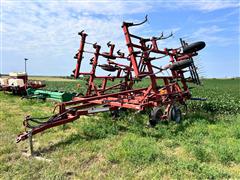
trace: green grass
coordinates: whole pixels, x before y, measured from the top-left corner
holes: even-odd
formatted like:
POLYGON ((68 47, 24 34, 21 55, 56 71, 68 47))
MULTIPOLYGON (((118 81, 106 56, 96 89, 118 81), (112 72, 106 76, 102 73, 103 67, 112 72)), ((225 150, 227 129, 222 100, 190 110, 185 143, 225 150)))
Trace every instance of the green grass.
MULTIPOLYGON (((18 97, 0 92, 0 134, 1 138, 0 145, 0 179, 91 179, 130 179, 134 178, 139 179, 164 179, 211 179, 240 179, 240 173, 240 79, 228 80, 221 80, 204 80, 204 86, 192 90, 194 97, 201 97, 208 98, 208 101, 202 102, 189 102, 189 113, 184 117, 184 121, 180 124, 176 124, 172 122, 159 124, 154 128, 147 128, 148 115, 129 112, 122 114, 120 119, 116 120, 112 120, 108 113, 101 113, 96 116, 82 117, 78 120, 65 126, 61 126, 48 130, 41 134, 34 136, 34 148, 37 153, 43 157, 52 160, 51 162, 41 161, 34 158, 28 158, 22 155, 22 153, 28 151, 28 140, 17 144, 15 142, 15 138, 17 134, 23 131, 22 122, 24 116, 30 114, 34 116, 46 116, 52 113, 54 103, 34 100, 22 100, 18 97)), ((55 88, 61 87, 65 90, 75 90, 78 81, 47 81, 48 87, 55 88)))

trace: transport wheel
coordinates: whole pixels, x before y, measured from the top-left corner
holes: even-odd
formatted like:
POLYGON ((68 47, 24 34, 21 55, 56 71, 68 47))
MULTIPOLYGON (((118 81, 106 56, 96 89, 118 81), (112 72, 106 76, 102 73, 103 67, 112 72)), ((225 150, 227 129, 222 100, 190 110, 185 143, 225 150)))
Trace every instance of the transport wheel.
POLYGON ((159 107, 154 107, 151 112, 150 115, 149 124, 152 126, 158 125, 157 124, 161 119, 162 114, 163 116, 163 112, 161 108, 159 107))
POLYGON ((172 105, 171 109, 170 107, 169 116, 169 120, 174 121, 177 123, 180 123, 182 119, 182 112, 178 106, 174 105, 172 105))
POLYGON ((114 120, 120 117, 120 115, 121 115, 128 110, 125 108, 120 108, 115 110, 110 111, 110 114, 113 120, 114 120))
POLYGON ((117 119, 124 115, 124 116, 127 115, 128 111, 127 112, 127 108, 125 108, 121 107, 117 109, 110 112, 113 120, 116 119, 117 119))
POLYGON ((113 120, 117 119, 120 115, 119 114, 119 109, 111 111, 110 110, 110 114, 113 120))
POLYGON ((197 42, 196 42, 189 45, 183 48, 183 53, 191 53, 196 52, 202 49, 206 46, 205 42, 201 41, 197 42))

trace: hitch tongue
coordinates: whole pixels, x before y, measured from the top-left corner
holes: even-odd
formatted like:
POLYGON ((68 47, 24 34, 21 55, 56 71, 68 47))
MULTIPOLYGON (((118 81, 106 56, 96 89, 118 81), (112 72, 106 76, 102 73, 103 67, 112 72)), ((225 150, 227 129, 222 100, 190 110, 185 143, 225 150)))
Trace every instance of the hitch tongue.
POLYGON ((29 136, 29 132, 26 131, 18 135, 16 139, 16 143, 18 143, 23 140, 27 139, 29 136))

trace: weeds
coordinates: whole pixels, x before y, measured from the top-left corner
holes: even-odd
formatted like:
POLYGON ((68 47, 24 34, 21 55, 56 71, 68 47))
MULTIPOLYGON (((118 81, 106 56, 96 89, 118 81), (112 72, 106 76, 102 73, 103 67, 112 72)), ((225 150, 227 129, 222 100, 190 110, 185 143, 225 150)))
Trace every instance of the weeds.
POLYGON ((162 157, 163 157, 163 154, 161 154, 161 149, 158 148, 154 139, 149 137, 139 137, 133 134, 129 134, 129 135, 125 137, 119 145, 114 150, 109 152, 108 158, 110 162, 116 163, 122 161, 130 162, 131 163, 135 165, 140 165, 149 163, 154 162, 157 158, 162 157))

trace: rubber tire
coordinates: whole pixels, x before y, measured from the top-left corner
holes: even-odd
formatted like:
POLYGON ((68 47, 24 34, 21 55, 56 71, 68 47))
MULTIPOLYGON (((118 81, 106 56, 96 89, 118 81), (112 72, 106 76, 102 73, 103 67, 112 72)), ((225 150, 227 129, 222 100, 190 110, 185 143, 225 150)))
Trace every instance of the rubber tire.
POLYGON ((106 71, 113 72, 114 72, 118 69, 117 68, 111 65, 107 65, 103 64, 105 65, 101 66, 102 69, 106 71))
POLYGON ((171 63, 170 70, 180 70, 190 66, 193 62, 193 60, 191 59, 186 59, 188 60, 184 60, 176 62, 172 64, 171 63))
POLYGON ((156 126, 161 119, 161 117, 163 114, 162 109, 159 107, 154 107, 151 112, 150 115, 149 124, 154 127, 155 126, 156 126))
POLYGON ((196 42, 189 45, 183 48, 183 53, 191 53, 196 52, 204 48, 206 45, 204 41, 198 41, 200 42, 196 42))
POLYGON ((113 120, 115 120, 119 118, 122 113, 126 112, 127 109, 125 108, 121 108, 114 110, 110 111, 110 114, 113 120))
POLYGON ((110 114, 113 120, 114 120, 120 117, 118 108, 117 110, 110 111, 110 114))
POLYGON ((169 120, 174 121, 177 123, 180 123, 182 119, 182 113, 180 109, 181 108, 176 107, 178 106, 173 105, 170 110, 169 116, 169 120), (178 117, 175 116, 178 115, 178 117))

